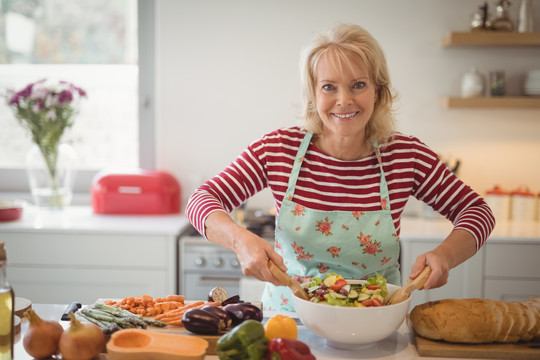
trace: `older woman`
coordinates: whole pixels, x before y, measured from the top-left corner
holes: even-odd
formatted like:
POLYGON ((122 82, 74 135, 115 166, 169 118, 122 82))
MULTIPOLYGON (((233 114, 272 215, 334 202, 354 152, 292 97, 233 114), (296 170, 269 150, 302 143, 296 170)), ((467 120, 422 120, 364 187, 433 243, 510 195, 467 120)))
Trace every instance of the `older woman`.
POLYGON ((303 126, 293 126, 277 130, 252 143, 229 167, 197 189, 187 205, 186 214, 194 226, 211 241, 232 250, 237 254, 244 274, 267 282, 262 301, 266 309, 292 311, 291 291, 274 278, 266 265, 269 259, 300 281, 329 272, 339 273, 345 278, 366 278, 377 272, 386 277, 389 283, 400 284, 399 246, 400 218, 409 196, 413 196, 431 206, 454 224, 453 230, 439 246, 417 258, 410 275, 414 279, 427 264, 433 270, 423 288, 436 288, 445 284, 451 269, 474 255, 483 244, 495 226, 493 214, 482 198, 453 174, 426 145, 416 138, 396 132, 392 112, 394 97, 384 54, 378 43, 368 32, 356 25, 339 25, 326 36, 319 36, 305 52, 302 71, 305 101, 303 126), (235 223, 228 213, 266 186, 272 190, 276 211, 275 247, 270 246, 266 241, 235 223))

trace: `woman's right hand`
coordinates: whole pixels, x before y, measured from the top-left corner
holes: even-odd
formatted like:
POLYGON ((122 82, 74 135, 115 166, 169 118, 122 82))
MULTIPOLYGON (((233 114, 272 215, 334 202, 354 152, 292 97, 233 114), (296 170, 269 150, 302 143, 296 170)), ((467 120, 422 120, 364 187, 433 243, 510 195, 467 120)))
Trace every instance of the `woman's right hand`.
POLYGON ((281 256, 275 252, 272 246, 265 240, 248 230, 238 225, 226 212, 216 211, 207 216, 205 223, 206 237, 211 241, 219 245, 230 249, 236 253, 244 275, 254 277, 262 281, 269 282, 275 285, 281 285, 278 279, 276 279, 270 271, 268 265, 269 258, 280 268, 285 272, 287 269, 281 256))
POLYGON ((233 242, 233 251, 236 253, 242 268, 244 276, 251 276, 263 281, 269 282, 277 286, 282 285, 278 279, 276 279, 270 271, 268 265, 269 258, 280 268, 285 272, 287 269, 280 255, 276 253, 274 249, 267 240, 263 239, 245 228, 236 233, 233 242))

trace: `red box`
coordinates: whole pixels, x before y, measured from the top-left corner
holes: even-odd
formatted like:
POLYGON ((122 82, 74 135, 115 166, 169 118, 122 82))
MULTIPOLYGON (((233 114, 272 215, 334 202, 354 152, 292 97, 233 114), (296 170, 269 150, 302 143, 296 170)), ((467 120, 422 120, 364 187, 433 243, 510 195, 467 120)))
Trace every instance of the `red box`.
POLYGON ((176 178, 167 172, 141 169, 136 169, 128 171, 119 172, 105 171, 99 172, 93 179, 91 187, 91 202, 94 214, 171 214, 180 212, 181 191, 180 186, 176 178))

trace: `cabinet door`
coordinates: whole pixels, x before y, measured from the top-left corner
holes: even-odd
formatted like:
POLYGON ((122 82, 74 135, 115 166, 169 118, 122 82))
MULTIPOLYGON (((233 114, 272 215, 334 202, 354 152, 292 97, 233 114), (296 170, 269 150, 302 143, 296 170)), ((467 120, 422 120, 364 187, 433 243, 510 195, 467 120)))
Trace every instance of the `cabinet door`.
POLYGON ((65 304, 76 301, 85 304, 92 304, 99 298, 109 299, 122 298, 130 296, 150 295, 154 297, 162 297, 174 292, 168 285, 169 275, 164 271, 131 269, 127 270, 115 269, 72 269, 50 268, 14 268, 9 271, 10 282, 15 292, 16 296, 30 299, 34 303, 40 303, 65 304))
MULTIPOLYGON (((450 271, 450 273, 447 284, 442 287, 436 289, 415 291, 411 294, 411 310, 415 306, 426 302, 448 298, 462 299, 463 298, 482 297, 482 280, 483 250, 481 250, 473 257, 450 271)), ((435 241, 421 240, 408 240, 401 243, 401 272, 402 284, 406 283, 411 270, 412 265, 418 256, 435 248, 440 243, 435 241)))
POLYGON ((153 296, 164 296, 177 292, 176 240, 173 236, 143 234, 139 235, 125 234, 77 233, 67 232, 51 233, 20 232, 3 234, 2 238, 9 250, 8 274, 9 280, 18 296, 28 298, 35 303, 68 303, 72 301, 78 301, 86 303, 94 302, 97 298, 120 298, 147 294, 153 296))
POLYGON ((484 289, 485 297, 494 300, 499 300, 512 302, 517 301, 517 302, 525 300, 531 297, 540 297, 540 280, 516 280, 518 279, 511 280, 489 279, 484 282, 485 290, 484 289))

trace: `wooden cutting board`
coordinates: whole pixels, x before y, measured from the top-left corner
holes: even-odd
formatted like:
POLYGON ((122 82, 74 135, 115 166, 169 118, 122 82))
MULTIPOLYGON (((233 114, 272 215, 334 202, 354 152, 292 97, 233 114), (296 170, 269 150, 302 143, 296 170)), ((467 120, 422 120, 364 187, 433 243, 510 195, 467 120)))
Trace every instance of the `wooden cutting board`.
POLYGON ((422 337, 415 332, 408 316, 407 320, 419 356, 442 357, 465 358, 492 359, 504 359, 508 360, 512 359, 535 360, 540 359, 540 347, 531 347, 532 343, 500 344, 502 343, 486 344, 462 344, 450 343, 443 341, 436 341, 427 339, 422 337))
MULTIPOLYGON (((201 338, 208 341, 207 355, 217 355, 217 342, 223 334, 215 335, 207 335, 195 334, 187 330, 182 326, 174 326, 168 325, 165 327, 158 327, 148 326, 147 330, 167 333, 187 335, 194 336, 201 338)), ((258 302, 251 302, 252 304, 262 308, 262 303, 258 302)), ((99 299, 95 302, 102 303, 107 299, 99 299)), ((186 304, 193 302, 188 300, 186 304)))

